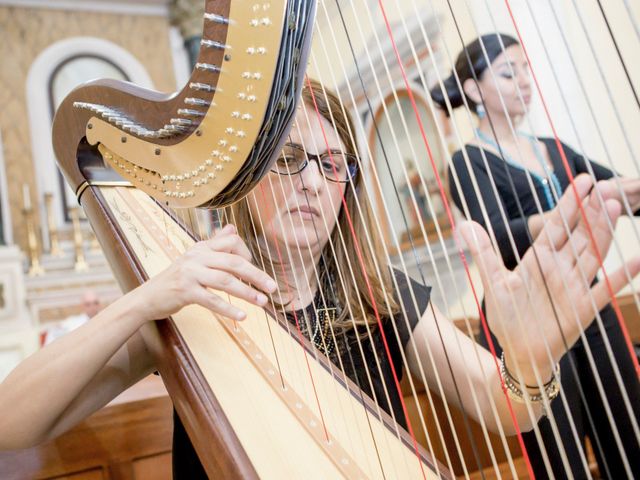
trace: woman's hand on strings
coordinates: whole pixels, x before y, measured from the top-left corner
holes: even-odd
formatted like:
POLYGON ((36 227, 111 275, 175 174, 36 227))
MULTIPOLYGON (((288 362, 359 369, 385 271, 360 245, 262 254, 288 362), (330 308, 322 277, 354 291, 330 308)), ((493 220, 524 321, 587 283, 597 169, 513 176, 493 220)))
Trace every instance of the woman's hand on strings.
MULTIPOLYGON (((525 381, 536 384, 536 369, 542 382, 547 381, 555 364, 576 341, 595 316, 610 300, 611 295, 604 281, 591 285, 614 237, 608 221, 614 226, 622 208, 610 183, 600 182, 595 186, 605 201, 603 205, 595 191, 591 191, 592 181, 588 175, 581 175, 575 178, 575 194, 572 187, 567 190, 554 210, 547 215, 544 227, 515 270, 509 272, 492 246, 486 231, 478 224, 469 222, 460 226, 460 233, 469 247, 480 272, 485 291, 488 318, 492 329, 504 350, 510 370, 517 366, 525 381), (582 203, 587 222, 579 210, 582 203)), ((629 280, 623 267, 608 275, 613 294, 619 291, 629 280)), ((626 263, 629 273, 632 278, 640 271, 640 257, 626 263)))
POLYGON ((617 199, 620 203, 624 205, 624 199, 625 197, 630 207, 632 216, 636 211, 640 210, 640 179, 634 178, 618 177, 618 180, 612 178, 603 182, 604 183, 609 184, 608 190, 609 189, 611 193, 611 198, 617 199))
POLYGON ((214 312, 235 320, 245 319, 246 313, 229 302, 226 294, 242 299, 259 306, 264 306, 268 300, 266 295, 275 292, 276 284, 272 278, 253 264, 250 252, 244 242, 237 234, 234 225, 227 225, 211 239, 197 243, 167 269, 151 279, 142 286, 144 301, 148 302, 144 320, 163 319, 175 313, 185 306, 192 304, 198 304, 214 312))

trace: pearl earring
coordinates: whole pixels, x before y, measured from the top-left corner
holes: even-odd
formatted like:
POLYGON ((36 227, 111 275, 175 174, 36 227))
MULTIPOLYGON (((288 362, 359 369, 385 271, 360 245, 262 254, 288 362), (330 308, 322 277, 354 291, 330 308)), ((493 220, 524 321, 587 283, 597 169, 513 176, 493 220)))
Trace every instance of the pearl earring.
POLYGON ((482 104, 478 104, 476 107, 476 112, 477 116, 481 119, 486 116, 486 111, 483 105, 482 104))

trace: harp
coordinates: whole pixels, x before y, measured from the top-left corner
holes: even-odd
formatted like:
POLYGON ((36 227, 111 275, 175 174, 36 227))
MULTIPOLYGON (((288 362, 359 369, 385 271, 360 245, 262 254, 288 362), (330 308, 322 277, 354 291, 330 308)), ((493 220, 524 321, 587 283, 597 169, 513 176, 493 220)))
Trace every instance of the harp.
MULTIPOLYGON (((436 120, 431 133, 420 113, 405 69, 407 57, 418 66, 420 53, 434 58, 429 36, 442 27, 435 13, 426 29, 415 1, 407 10, 397 5, 399 17, 394 29, 388 15, 390 6, 380 1, 373 20, 372 5, 363 3, 363 18, 354 10, 343 14, 344 4, 297 0, 261 2, 207 1, 201 52, 189 82, 181 91, 170 97, 119 82, 96 81, 75 90, 61 105, 54 123, 54 144, 62 171, 78 197, 125 292, 163 270, 202 235, 200 224, 185 208, 223 209, 249 196, 282 154, 294 118, 308 63, 322 82, 335 83, 343 104, 370 119, 370 135, 379 142, 378 162, 370 145, 360 147, 360 168, 372 178, 366 191, 384 190, 379 180, 386 175, 396 191, 399 184, 406 185, 406 206, 396 210, 406 228, 396 233, 383 193, 376 202, 384 222, 389 223, 388 247, 399 254, 394 261, 405 269, 408 256, 421 263, 415 248, 416 238, 425 244, 424 254, 434 258, 427 241, 434 237, 443 244, 442 230, 455 228, 441 172, 434 159, 435 144, 446 144, 445 134, 436 120), (370 105, 372 96, 384 97, 378 75, 390 75, 389 84, 404 84, 409 111, 400 110, 395 125, 385 106, 377 116, 370 105), (398 136, 413 128, 424 143, 424 151, 412 154, 423 163, 417 170, 388 162, 388 148, 398 148, 398 136), (371 57, 359 60, 352 42, 363 41, 363 26, 372 30, 375 39, 385 34, 387 49, 380 47, 378 71, 371 57), (326 27, 315 38, 329 53, 323 61, 309 53, 316 11, 326 27), (343 83, 333 82, 332 57, 344 68, 343 57, 350 57, 353 67, 343 83), (437 191, 444 207, 437 213, 427 192, 437 191), (403 33, 410 39, 401 53, 395 40, 403 33), (417 53, 410 33, 417 34, 424 45, 417 53), (331 25, 328 8, 340 22, 331 25), (333 27, 346 37, 340 44, 333 27), (382 140, 381 129, 388 128, 388 140, 382 140), (413 226, 405 217, 414 214, 413 226), (424 221, 428 209, 431 226, 424 221), (426 167, 434 173, 425 179, 426 167)), ((481 418, 474 437, 465 411, 457 424, 445 403, 438 412, 429 393, 427 405, 419 402, 415 385, 410 385, 417 421, 405 431, 306 338, 284 321, 236 299, 229 300, 247 311, 251 321, 238 324, 197 307, 187 307, 172 318, 146 327, 143 333, 179 415, 209 476, 236 478, 299 478, 306 474, 324 478, 448 478, 480 469, 481 474, 500 476, 502 460, 509 475, 519 476, 514 457, 528 458, 521 442, 507 440, 503 432, 492 438, 481 418), (423 430, 425 446, 416 441, 416 430, 423 430), (465 437, 470 444, 468 451, 460 445, 465 437), (288 364, 280 365, 282 351, 288 364)), ((463 147, 455 121, 447 125, 457 149, 463 147)), ((585 452, 581 450, 578 467, 590 474, 585 452)), ((413 69, 418 82, 428 92, 423 70, 413 69)), ((447 4, 454 25, 462 14, 447 4)), ((637 420, 630 414, 634 440, 638 442, 637 420)), ((625 473, 633 472, 632 462, 625 453, 625 473)), ((438 374, 432 390, 444 393, 438 374)), ((444 73, 435 68, 432 72, 440 85, 444 73)), ((454 169, 450 183, 456 184, 458 174, 454 169)))

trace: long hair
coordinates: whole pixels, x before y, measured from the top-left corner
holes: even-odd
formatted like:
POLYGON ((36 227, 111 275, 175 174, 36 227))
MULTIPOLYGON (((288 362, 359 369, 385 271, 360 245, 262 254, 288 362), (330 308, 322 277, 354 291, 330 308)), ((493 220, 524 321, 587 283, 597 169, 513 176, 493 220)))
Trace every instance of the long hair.
MULTIPOLYGON (((345 203, 349 213, 355 237, 352 233, 344 207, 340 210, 337 222, 322 255, 322 269, 319 273, 320 277, 319 288, 330 283, 341 312, 332 325, 335 331, 347 331, 355 324, 359 326, 367 323, 374 326, 376 322, 375 310, 383 317, 394 315, 399 309, 396 299, 391 294, 385 302, 385 292, 393 292, 390 266, 383 262, 379 265, 380 275, 376 270, 374 259, 385 258, 381 239, 372 229, 374 218, 371 205, 365 192, 362 172, 361 168, 345 190, 345 203), (354 261, 352 270, 355 283, 351 283, 351 276, 343 267, 354 261), (356 241, 360 250, 363 266, 356 259, 356 241), (345 282, 339 282, 339 265, 345 282), (367 281, 373 294, 373 303, 367 285, 367 281), (372 242, 367 242, 367 232, 372 242)), ((345 153, 356 155, 358 149, 354 146, 355 130, 351 119, 336 95, 313 79, 303 89, 302 100, 311 112, 316 112, 333 125, 345 147, 345 153)), ((239 234, 245 241, 257 265, 273 269, 273 261, 260 245, 253 229, 248 200, 243 199, 227 209, 226 218, 235 223, 239 234)))

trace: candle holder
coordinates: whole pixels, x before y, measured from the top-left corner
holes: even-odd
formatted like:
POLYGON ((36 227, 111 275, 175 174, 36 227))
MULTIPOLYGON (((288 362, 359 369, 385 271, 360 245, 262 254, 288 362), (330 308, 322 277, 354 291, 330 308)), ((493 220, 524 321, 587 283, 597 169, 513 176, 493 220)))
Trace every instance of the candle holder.
POLYGON ((79 212, 79 207, 74 207, 69 209, 69 211, 73 225, 73 237, 75 253, 75 271, 79 272, 83 271, 87 271, 89 267, 84 254, 83 247, 83 238, 80 225, 79 212))
POLYGON ((27 243, 30 262, 30 266, 27 274, 30 277, 35 277, 44 275, 45 271, 40 262, 40 251, 36 234, 34 214, 33 210, 30 206, 23 209, 23 214, 27 228, 27 243))
POLYGON ((47 219, 47 224, 49 236, 49 252, 52 257, 63 257, 63 252, 60 247, 57 227, 55 223, 53 212, 53 193, 47 192, 44 196, 47 219))

